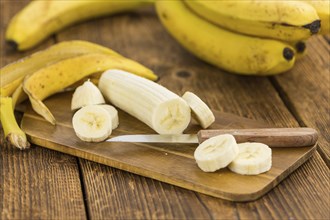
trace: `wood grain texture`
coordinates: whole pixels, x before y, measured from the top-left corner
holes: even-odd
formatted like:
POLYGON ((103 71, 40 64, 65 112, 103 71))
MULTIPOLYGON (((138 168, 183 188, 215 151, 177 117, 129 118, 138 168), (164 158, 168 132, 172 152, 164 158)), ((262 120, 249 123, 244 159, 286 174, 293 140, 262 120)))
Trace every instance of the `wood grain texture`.
POLYGON ((330 101, 330 44, 321 36, 316 36, 307 41, 307 55, 298 61, 296 67, 287 74, 280 75, 273 78, 273 81, 284 101, 301 126, 308 126, 316 128, 321 136, 319 140, 320 153, 327 163, 330 165, 330 101))
POLYGON ((3 133, 1 131, 0 153, 0 219, 36 219, 43 218, 74 219, 78 218, 83 219, 86 217, 78 171, 77 160, 73 157, 53 151, 38 147, 33 147, 28 150, 22 151, 9 145, 4 140, 3 133))
MULTIPOLYGON (((0 125, 0 219, 85 219, 86 215, 78 169, 76 158, 53 151, 33 146, 28 151, 22 151, 7 144, 4 140, 2 128, 0 125)), ((1 11, 0 15, 1 27, 0 39, 1 67, 7 64, 46 47, 54 42, 51 38, 37 48, 28 52, 20 53, 14 51, 9 47, 5 43, 4 37, 5 29, 11 17, 25 5, 29 2, 27 1, 6 1, 0 0, 0 7, 1 11)), ((20 122, 21 115, 17 114, 20 122)))

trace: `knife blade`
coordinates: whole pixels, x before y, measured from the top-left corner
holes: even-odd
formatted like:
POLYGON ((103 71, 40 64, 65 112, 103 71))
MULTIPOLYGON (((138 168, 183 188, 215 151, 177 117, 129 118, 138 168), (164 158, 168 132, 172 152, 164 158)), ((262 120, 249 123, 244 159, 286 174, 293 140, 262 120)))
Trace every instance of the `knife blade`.
POLYGON ((226 134, 231 134, 236 138, 237 143, 248 142, 260 142, 265 144, 271 147, 302 147, 311 146, 316 144, 318 138, 317 131, 311 128, 259 128, 255 129, 229 129, 207 130, 201 130, 196 134, 167 135, 151 134, 145 134, 123 135, 111 138, 105 141, 110 142, 124 142, 147 143, 171 143, 175 144, 192 143, 201 143, 207 139, 217 135, 226 134))

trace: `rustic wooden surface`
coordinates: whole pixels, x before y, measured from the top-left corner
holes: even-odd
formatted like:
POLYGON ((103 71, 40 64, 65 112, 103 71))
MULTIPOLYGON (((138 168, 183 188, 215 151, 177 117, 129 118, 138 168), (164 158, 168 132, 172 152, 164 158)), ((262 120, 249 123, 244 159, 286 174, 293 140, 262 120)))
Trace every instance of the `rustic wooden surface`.
MULTIPOLYGON (((291 135, 291 139, 285 139, 279 131, 273 131, 273 135, 278 135, 278 138, 270 138, 270 133, 262 134, 266 131, 252 132, 257 135, 256 141, 275 146, 272 150, 272 169, 264 174, 253 176, 246 176, 233 173, 226 168, 213 173, 205 173, 197 167, 193 154, 197 144, 139 143, 104 142, 98 143, 87 143, 82 141, 76 136, 72 127, 72 119, 73 113, 70 107, 73 92, 67 92, 53 96, 44 102, 56 119, 56 126, 52 125, 32 110, 30 105, 26 111, 21 122, 22 128, 30 138, 31 142, 37 145, 96 162, 161 181, 216 197, 232 201, 252 201, 261 197, 307 160, 315 152, 316 133, 313 129, 301 127, 300 136, 297 140, 292 135, 294 128, 285 128, 284 135, 291 135), (299 145, 304 147, 295 147, 295 144, 303 144, 305 136, 309 145, 299 145), (259 138, 264 134, 266 142, 259 138), (305 131, 309 131, 308 136, 305 131)), ((211 131, 223 128, 265 128, 267 124, 217 111, 213 111, 216 120, 210 127, 211 131)), ((119 109, 120 125, 112 132, 111 137, 130 134, 149 134, 154 133, 151 128, 119 109)), ((194 120, 184 132, 196 134, 201 128, 194 120)), ((253 141, 251 136, 244 141, 253 141)), ((272 128, 267 131, 276 130, 272 128)))
POLYGON ((111 218, 134 219, 149 219, 153 218, 170 219, 194 218, 205 219, 284 219, 330 219, 329 178, 329 142, 330 138, 329 99, 330 80, 329 69, 329 44, 322 36, 314 37, 308 41, 308 54, 298 62, 294 69, 285 74, 267 78, 238 76, 225 73, 197 59, 184 50, 163 28, 152 10, 145 10, 98 19, 73 26, 56 35, 42 44, 37 49, 23 53, 17 53, 10 50, 3 43, 4 31, 9 19, 28 2, 27 1, 1 0, 0 4, 1 38, 1 67, 10 62, 59 41, 71 39, 81 39, 99 43, 112 48, 126 56, 145 64, 161 76, 160 83, 180 94, 187 90, 197 93, 214 109, 258 120, 263 120, 273 125, 292 127, 308 125, 318 130, 320 135, 318 152, 308 161, 273 190, 259 200, 247 203, 234 203, 197 193, 82 159, 78 159, 64 154, 38 147, 23 152, 6 145, 1 137, 0 162, 0 219, 29 219, 33 218, 64 219, 107 219, 111 218))

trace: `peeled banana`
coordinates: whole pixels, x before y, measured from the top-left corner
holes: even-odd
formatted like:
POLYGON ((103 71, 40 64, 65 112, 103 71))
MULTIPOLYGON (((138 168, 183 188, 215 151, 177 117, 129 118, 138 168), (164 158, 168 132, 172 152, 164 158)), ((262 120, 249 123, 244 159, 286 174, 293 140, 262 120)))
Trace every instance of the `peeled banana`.
POLYGON ((76 88, 75 92, 73 94, 71 102, 71 110, 75 110, 83 107, 89 105, 103 104, 106 102, 105 101, 99 89, 89 80, 87 80, 87 81, 83 83, 84 84, 76 88))
POLYGON ((182 98, 160 85, 151 81, 133 74, 119 70, 107 70, 100 78, 98 86, 104 96, 109 102, 143 122, 160 134, 181 134, 187 127, 191 119, 191 114, 189 106, 182 98))
POLYGON ((238 145, 239 153, 237 157, 229 164, 228 168, 232 171, 239 174, 248 175, 256 175, 267 171, 271 169, 272 163, 272 150, 267 145, 260 143, 242 143, 238 145))
POLYGON ((157 13, 162 23, 172 35, 176 39, 188 50, 198 57, 205 61, 230 72, 242 74, 270 75, 284 72, 292 68, 295 62, 294 49, 288 44, 274 40, 251 37, 231 32, 209 22, 201 18, 186 7, 183 1, 156 1, 156 5, 157 13))
POLYGON ((285 1, 279 0, 275 1, 255 0, 238 0, 234 1, 218 0, 185 0, 186 5, 197 14, 207 20, 222 27, 232 31, 253 36, 269 38, 287 41, 297 41, 309 38, 313 34, 319 33, 320 25, 320 19, 315 9, 310 5, 304 2, 296 1, 285 1))
POLYGON ((72 124, 75 132, 78 137, 82 140, 88 142, 99 142, 104 140, 109 137, 112 131, 112 126, 111 122, 112 122, 110 115, 105 109, 99 106, 95 105, 90 105, 82 108, 77 111, 74 115, 72 120, 72 124))
POLYGON ((192 111, 192 115, 197 121, 204 129, 208 127, 215 121, 215 117, 211 110, 198 96, 191 92, 185 92, 185 93, 182 97, 188 104, 190 107, 192 111))
POLYGON ((26 50, 36 45, 51 35, 66 27, 75 23, 97 17, 109 15, 120 12, 131 10, 150 3, 151 1, 136 0, 132 1, 114 1, 110 0, 102 1, 88 1, 82 0, 66 1, 49 0, 45 1, 32 1, 16 15, 13 18, 10 22, 6 32, 6 40, 16 47, 19 50, 26 50))
POLYGON ((213 172, 217 170, 225 167, 234 160, 234 158, 238 155, 239 151, 235 138, 229 134, 222 134, 224 135, 219 135, 206 140, 197 147, 194 153, 194 157, 196 161, 199 168, 206 172, 213 172))

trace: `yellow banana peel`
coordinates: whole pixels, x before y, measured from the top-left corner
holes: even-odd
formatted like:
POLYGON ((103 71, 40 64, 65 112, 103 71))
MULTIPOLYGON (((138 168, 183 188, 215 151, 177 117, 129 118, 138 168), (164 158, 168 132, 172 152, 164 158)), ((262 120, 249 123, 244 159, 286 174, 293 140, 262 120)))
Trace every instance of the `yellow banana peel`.
POLYGON ((12 102, 12 98, 8 97, 0 97, 0 116, 2 125, 7 142, 8 141, 13 145, 23 150, 24 149, 29 148, 30 145, 25 134, 20 128, 18 125, 14 115, 13 107, 12 102))

